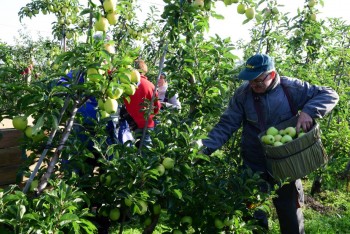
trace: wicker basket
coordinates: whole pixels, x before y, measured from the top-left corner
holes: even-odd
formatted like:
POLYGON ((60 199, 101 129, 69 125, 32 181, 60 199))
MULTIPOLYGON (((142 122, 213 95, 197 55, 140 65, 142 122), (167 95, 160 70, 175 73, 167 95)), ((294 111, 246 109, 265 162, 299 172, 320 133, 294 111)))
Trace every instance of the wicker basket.
MULTIPOLYGON (((321 141, 321 133, 319 124, 316 122, 310 131, 306 133, 302 136, 280 146, 271 146, 262 143, 265 150, 265 154, 266 156, 268 169, 272 176, 277 180, 287 180, 292 181, 303 177, 314 171, 328 162, 328 157, 321 141)), ((275 126, 279 130, 284 129, 290 126, 296 126, 298 115, 292 118, 275 126)), ((259 139, 267 133, 265 131, 259 134, 259 139)))

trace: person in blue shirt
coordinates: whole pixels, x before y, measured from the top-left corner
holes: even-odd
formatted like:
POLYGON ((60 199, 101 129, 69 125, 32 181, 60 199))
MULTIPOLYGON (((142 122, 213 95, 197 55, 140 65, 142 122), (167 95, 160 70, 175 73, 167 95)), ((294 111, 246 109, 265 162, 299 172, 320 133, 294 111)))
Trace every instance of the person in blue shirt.
MULTIPOLYGON (((94 127, 98 120, 98 103, 95 97, 90 96, 87 100, 78 110, 77 112, 82 118, 82 124, 75 123, 73 127, 73 134, 76 134, 83 144, 85 144, 88 150, 94 154, 95 158, 87 158, 86 161, 90 167, 88 170, 92 173, 94 169, 98 164, 97 162, 99 155, 94 147, 94 143, 93 142, 88 135, 94 135, 94 127)), ((115 144, 119 143, 118 139, 117 124, 117 117, 112 115, 106 124, 107 142, 108 145, 115 144)), ((84 74, 78 74, 74 71, 70 71, 65 77, 61 77, 57 83, 57 85, 60 85, 68 87, 73 79, 74 76, 80 76, 78 82, 79 83, 84 83, 84 74)), ((69 164, 68 160, 63 159, 62 162, 66 166, 70 165, 69 164)), ((79 169, 75 168, 74 171, 79 171, 79 169)))

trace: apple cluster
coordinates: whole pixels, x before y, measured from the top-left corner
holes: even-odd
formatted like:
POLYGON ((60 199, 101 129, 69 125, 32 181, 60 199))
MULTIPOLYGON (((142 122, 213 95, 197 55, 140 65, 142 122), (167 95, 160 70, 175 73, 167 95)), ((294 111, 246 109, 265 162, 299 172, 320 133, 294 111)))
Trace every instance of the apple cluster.
POLYGON ((280 146, 287 143, 292 141, 297 138, 300 137, 306 133, 300 131, 297 135, 296 128, 291 126, 284 129, 282 129, 278 130, 276 127, 272 126, 273 127, 268 128, 266 132, 266 134, 261 137, 261 140, 264 144, 274 146, 280 146))
POLYGON ((40 132, 34 133, 34 130, 33 132, 34 127, 28 125, 28 120, 26 116, 18 115, 20 116, 15 116, 12 120, 13 127, 18 130, 23 131, 26 136, 30 139, 31 139, 35 142, 41 141, 46 135, 45 134, 43 130, 38 131, 40 132))
POLYGON ((94 25, 95 32, 96 31, 100 31, 105 32, 108 30, 109 26, 109 25, 113 25, 117 24, 118 20, 118 15, 116 11, 117 0, 105 0, 103 3, 103 8, 106 14, 106 17, 102 16, 99 16, 96 21, 94 25))
MULTIPOLYGON (((122 97, 122 95, 126 96, 130 96, 135 94, 137 87, 137 83, 139 83, 141 79, 141 76, 138 70, 129 67, 129 68, 123 70, 115 74, 111 71, 109 72, 112 78, 111 82, 106 86, 105 97, 98 99, 98 108, 100 111, 100 115, 102 119, 110 116, 110 114, 116 113, 118 109, 118 99, 122 97)), ((88 68, 87 72, 87 76, 88 82, 100 83, 101 79, 105 73, 102 69, 100 70, 93 68, 88 68)))

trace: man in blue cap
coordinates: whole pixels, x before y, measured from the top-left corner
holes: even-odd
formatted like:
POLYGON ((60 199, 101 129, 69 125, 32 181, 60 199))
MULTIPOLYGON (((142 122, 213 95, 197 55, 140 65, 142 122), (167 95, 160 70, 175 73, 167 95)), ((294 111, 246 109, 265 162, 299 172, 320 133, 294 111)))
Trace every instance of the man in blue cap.
MULTIPOLYGON (((299 113, 296 129, 297 133, 302 129, 305 133, 313 127, 313 119, 323 117, 333 109, 339 100, 338 94, 332 88, 313 85, 295 78, 284 77, 280 77, 275 68, 273 59, 269 56, 265 54, 256 54, 248 59, 245 64, 245 68, 239 73, 238 78, 246 81, 235 92, 228 105, 227 109, 221 116, 219 121, 209 133, 207 139, 203 140, 203 153, 209 155, 226 143, 234 132, 236 132, 242 125, 241 150, 241 155, 243 159, 243 164, 255 172, 261 172, 261 177, 271 184, 276 183, 268 172, 263 148, 258 137, 259 133, 267 129, 291 118, 299 113)), ((277 192, 278 197, 273 199, 279 219, 281 233, 304 233, 303 215, 300 207, 303 201, 303 189, 300 179, 281 186, 277 192)), ((263 227, 268 228, 267 217, 264 212, 256 212, 254 216, 258 219, 263 227)))

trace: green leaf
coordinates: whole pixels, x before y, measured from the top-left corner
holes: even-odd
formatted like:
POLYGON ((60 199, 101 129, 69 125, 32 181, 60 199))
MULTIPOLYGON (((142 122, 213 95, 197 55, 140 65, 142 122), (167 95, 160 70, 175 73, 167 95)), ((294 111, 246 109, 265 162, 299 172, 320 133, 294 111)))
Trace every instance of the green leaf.
POLYGON ((26 210, 26 207, 24 205, 20 205, 19 208, 19 215, 20 219, 22 219, 24 214, 25 214, 26 210))
POLYGON ((62 225, 62 226, 73 221, 75 221, 79 220, 79 217, 77 215, 69 213, 65 214, 63 214, 60 218, 60 225, 62 225))
POLYGON ((173 193, 178 199, 182 199, 183 195, 182 196, 182 191, 179 189, 175 189, 174 188, 173 193))

